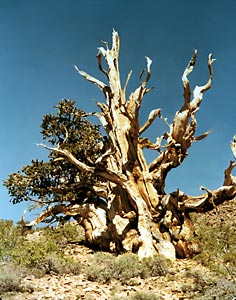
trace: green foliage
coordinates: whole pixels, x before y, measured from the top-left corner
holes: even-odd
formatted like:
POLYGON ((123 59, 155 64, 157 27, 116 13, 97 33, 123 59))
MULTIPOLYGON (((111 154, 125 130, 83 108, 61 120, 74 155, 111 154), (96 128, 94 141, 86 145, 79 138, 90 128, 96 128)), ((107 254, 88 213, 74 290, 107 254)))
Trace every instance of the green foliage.
MULTIPOLYGON (((43 233, 33 240, 25 238, 13 251, 12 256, 13 261, 19 265, 23 265, 29 269, 33 270, 34 274, 41 276, 45 274, 52 273, 62 274, 63 273, 72 273, 76 274, 80 269, 80 264, 69 258, 65 258, 63 250, 70 242, 75 241, 76 237, 76 226, 72 226, 71 224, 65 224, 67 225, 56 228, 46 228, 40 231, 43 233)), ((77 240, 78 238, 78 232, 77 234, 77 240)))
MULTIPOLYGON (((196 295, 196 299, 203 299, 209 300, 213 299, 220 300, 220 299, 229 300, 236 298, 236 284, 235 280, 236 272, 236 233, 235 220, 233 219, 226 220, 225 218, 218 218, 213 221, 211 220, 210 224, 206 224, 206 222, 196 222, 196 231, 202 245, 202 252, 193 259, 199 262, 205 267, 209 269, 214 277, 210 278, 206 276, 199 276, 199 274, 192 274, 194 281, 194 289, 198 291, 198 298, 196 295)), ((186 287, 186 289, 193 289, 193 287, 186 287)))
POLYGON ((217 274, 222 275, 227 275, 236 276, 236 259, 235 261, 236 253, 236 228, 226 223, 221 223, 220 221, 214 225, 208 226, 204 224, 200 224, 198 228, 197 232, 202 244, 203 252, 194 258, 201 262, 205 266, 209 268, 217 274))
POLYGON ((182 274, 183 276, 186 280, 180 284, 181 289, 184 294, 189 295, 190 300, 191 299, 199 299, 196 297, 200 297, 201 295, 205 295, 205 291, 210 287, 214 285, 217 281, 217 278, 210 272, 206 272, 199 270, 195 270, 191 268, 185 270, 182 274))
POLYGON ((87 120, 84 118, 88 115, 84 111, 80 110, 75 107, 75 102, 64 99, 55 106, 56 114, 46 114, 42 121, 41 128, 41 132, 44 140, 45 140, 54 146, 63 143, 64 148, 70 150, 72 154, 79 158, 83 161, 87 161, 87 156, 92 157, 96 156, 97 153, 93 150, 97 142, 101 140, 101 136, 97 125, 93 125, 87 120))
POLYGON ((112 279, 114 267, 114 261, 115 259, 111 254, 102 252, 98 252, 94 254, 91 265, 85 267, 85 269, 84 269, 87 279, 91 281, 95 281, 103 283, 109 282, 112 279))
POLYGON ((137 255, 130 253, 124 254, 117 257, 107 253, 99 252, 94 255, 93 260, 91 266, 87 266, 85 269, 86 277, 87 275, 88 280, 95 281, 103 283, 109 282, 113 279, 119 280, 123 284, 132 284, 131 279, 139 277, 144 278, 157 276, 161 276, 167 274, 169 265, 167 260, 163 259, 158 256, 140 261, 137 255))
MULTIPOLYGON (((160 256, 139 260, 137 255, 127 253, 116 257, 110 253, 98 252, 94 254, 90 265, 84 265, 63 254, 68 245, 79 242, 81 238, 78 233, 77 228, 74 224, 67 223, 63 226, 52 228, 46 228, 34 231, 26 236, 22 236, 20 228, 14 225, 12 221, 8 221, 0 220, 0 236, 1 240, 0 247, 0 293, 32 291, 32 287, 24 285, 24 276, 31 274, 40 277, 46 274, 63 274, 67 273, 76 274, 84 274, 89 280, 101 283, 108 283, 113 280, 117 280, 123 285, 136 285, 140 278, 146 278, 162 276, 168 276, 168 281, 172 277, 176 280, 172 275, 173 271, 173 267, 169 261, 160 256)), ((186 281, 180 284, 181 291, 190 299, 209 300, 214 299, 231 300, 236 294, 235 269, 235 237, 234 228, 225 224, 220 223, 210 227, 201 223, 198 228, 197 232, 203 243, 203 252, 195 258, 206 267, 209 267, 213 272, 210 273, 189 268, 182 272, 182 279, 186 278, 186 281)), ((132 293, 128 297, 113 296, 111 300, 125 299, 130 300, 154 300, 158 299, 159 295, 149 292, 144 291, 132 293)))
MULTIPOLYGON (((20 171, 11 174, 4 184, 7 188, 13 204, 23 201, 36 201, 39 206, 47 205, 50 203, 64 203, 79 202, 84 200, 86 191, 84 190, 84 186, 88 187, 98 179, 89 174, 83 174, 75 167, 63 159, 59 159, 55 153, 49 152, 49 162, 32 160, 31 164, 23 167, 20 171)), ((55 146, 59 144, 64 149, 69 150, 75 157, 89 165, 98 158, 101 152, 97 146, 103 139, 99 130, 99 126, 91 124, 86 118, 86 113, 76 108, 74 102, 64 99, 55 106, 56 111, 55 114, 46 114, 42 120, 41 131, 43 140, 48 144, 55 146)))
POLYGON ((80 271, 81 267, 80 263, 64 256, 63 250, 69 243, 79 241, 77 227, 69 223, 57 228, 46 228, 33 232, 27 236, 22 236, 19 227, 15 227, 12 221, 1 221, 0 223, 0 236, 1 240, 0 247, 0 261, 4 262, 10 262, 16 266, 20 266, 28 269, 30 273, 39 276, 50 273, 62 274, 65 273, 71 273, 76 274, 80 271))
POLYGON ((75 226, 75 223, 68 222, 63 225, 62 225, 55 227, 46 227, 43 229, 43 233, 46 239, 51 240, 53 240, 56 244, 61 250, 65 248, 69 243, 77 243, 81 241, 84 237, 78 231, 78 226, 75 226))
POLYGON ((23 238, 20 233, 21 233, 21 231, 20 227, 15 227, 13 221, 9 220, 0 220, 0 261, 7 261, 11 260, 12 254, 15 248, 22 242, 23 238))
POLYGON ((54 240, 49 240, 45 237, 44 236, 37 239, 39 240, 33 241, 25 239, 24 239, 22 243, 17 246, 13 251, 12 255, 13 259, 13 261, 20 265, 24 265, 28 268, 36 268, 43 264, 48 255, 48 253, 54 253, 58 255, 60 254, 60 250, 58 246, 54 240))

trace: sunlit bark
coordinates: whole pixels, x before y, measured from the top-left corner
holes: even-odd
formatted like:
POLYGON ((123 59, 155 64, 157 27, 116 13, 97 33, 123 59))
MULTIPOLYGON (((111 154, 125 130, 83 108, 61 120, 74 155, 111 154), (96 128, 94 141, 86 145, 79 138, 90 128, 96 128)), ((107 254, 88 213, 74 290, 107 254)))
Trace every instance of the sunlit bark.
MULTIPOLYGON (((100 112, 90 114, 98 117, 107 133, 107 140, 104 146, 104 154, 90 166, 80 161, 61 145, 56 148, 41 145, 69 162, 84 172, 89 172, 103 179, 107 183, 101 187, 105 201, 80 205, 60 205, 48 208, 34 221, 28 225, 32 226, 49 217, 55 217, 60 214, 72 216, 85 228, 86 239, 90 245, 117 252, 128 251, 137 252, 140 257, 145 257, 160 253, 173 260, 176 256, 187 257, 199 252, 199 242, 193 241, 194 229, 189 214, 191 212, 204 212, 216 208, 219 204, 236 197, 236 178, 231 174, 236 162, 231 162, 225 173, 225 180, 222 187, 212 191, 202 187, 204 193, 200 196, 189 196, 180 191, 175 191, 169 194, 165 193, 165 182, 168 172, 182 163, 188 154, 188 149, 193 143, 206 137, 211 132, 208 131, 199 136, 195 136, 197 125, 196 114, 200 107, 205 92, 211 88, 213 75, 212 66, 214 60, 210 54, 208 59, 209 79, 204 86, 196 86, 192 94, 188 77, 193 70, 196 62, 197 54, 196 49, 182 76, 184 91, 184 103, 181 109, 177 111, 172 123, 168 124, 166 119, 162 116, 160 108, 151 111, 147 120, 142 126, 139 122, 139 111, 144 97, 150 90, 147 85, 151 76, 151 59, 146 57, 146 70, 140 74, 140 86, 127 97, 126 89, 131 73, 128 76, 124 87, 121 86, 118 63, 120 42, 117 31, 113 31, 111 49, 105 42, 105 47, 100 47, 97 57, 99 69, 107 77, 108 85, 75 67, 79 74, 97 86, 103 93, 105 97, 105 103, 97 102, 100 112), (153 143, 142 134, 152 125, 155 118, 159 118, 167 124, 168 130, 153 143), (147 165, 143 152, 145 148, 151 149, 157 153, 156 157, 151 163, 147 165), (105 61, 106 69, 102 65, 102 56, 105 61)), ((230 146, 235 154, 235 140, 230 146)))

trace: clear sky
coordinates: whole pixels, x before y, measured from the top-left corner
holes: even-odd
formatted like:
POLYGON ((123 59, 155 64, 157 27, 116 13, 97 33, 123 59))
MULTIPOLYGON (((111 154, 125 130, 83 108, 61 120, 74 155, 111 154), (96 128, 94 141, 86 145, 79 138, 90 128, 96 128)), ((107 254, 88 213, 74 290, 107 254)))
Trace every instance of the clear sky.
MULTIPOLYGON (((123 84, 129 70, 133 70, 129 91, 138 86, 138 74, 145 66, 145 56, 149 56, 153 61, 150 85, 156 88, 144 98, 141 114, 141 123, 145 121, 150 111, 155 108, 162 108, 162 113, 171 122, 176 110, 180 109, 183 102, 181 76, 196 47, 199 53, 196 68, 190 78, 192 86, 204 84, 208 79, 207 58, 211 51, 217 60, 214 64, 214 77, 213 88, 204 95, 204 100, 198 113, 198 133, 213 129, 212 134, 208 138, 193 145, 186 160, 181 167, 171 172, 167 180, 167 192, 179 188, 189 194, 196 195, 201 193, 198 188, 202 185, 212 190, 222 185, 224 175, 223 171, 233 157, 228 145, 236 131, 236 105, 235 92, 236 70, 236 0, 179 0, 149 0, 143 1, 127 0, 0 0, 0 100, 1 106, 0 129, 0 177, 1 183, 9 174, 18 170, 24 165, 29 164, 33 158, 45 159, 48 151, 35 145, 41 142, 40 126, 43 115, 52 111, 52 107, 63 98, 76 101, 78 108, 88 111, 97 111, 95 100, 103 100, 103 95, 90 83, 79 77, 73 67, 74 64, 100 79, 104 79, 97 69, 96 53, 101 40, 110 42, 113 27, 119 32, 121 40, 120 67, 123 84)), ((19 220, 26 205, 12 205, 6 189, 0 185, 0 218, 19 220)), ((162 134, 157 121, 148 133, 153 140, 157 134, 162 134)), ((148 160, 153 157, 148 153, 148 160)))

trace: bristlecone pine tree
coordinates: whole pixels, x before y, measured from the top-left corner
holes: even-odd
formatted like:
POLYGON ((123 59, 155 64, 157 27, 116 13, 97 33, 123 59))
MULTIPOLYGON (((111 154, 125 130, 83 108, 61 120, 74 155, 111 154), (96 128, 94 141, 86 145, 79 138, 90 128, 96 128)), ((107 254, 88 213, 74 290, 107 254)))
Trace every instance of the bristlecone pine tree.
MULTIPOLYGON (((75 67, 79 74, 97 86, 104 94, 106 103, 97 102, 100 112, 87 114, 75 108, 72 101, 64 100, 59 103, 56 115, 45 115, 42 125, 42 135, 47 144, 39 144, 50 151, 49 162, 34 161, 17 173, 11 174, 5 182, 14 203, 24 200, 34 201, 36 205, 45 207, 42 213, 33 221, 26 225, 30 227, 40 222, 49 222, 73 218, 83 226, 87 243, 92 247, 119 253, 128 251, 138 253, 140 258, 161 254, 171 259, 189 257, 199 252, 199 242, 194 238, 194 230, 189 212, 205 212, 216 208, 216 206, 236 196, 236 177, 231 175, 236 163, 231 160, 225 172, 225 177, 222 187, 212 191, 202 187, 203 194, 199 196, 190 196, 179 190, 168 194, 165 190, 165 182, 168 172, 180 165, 184 160, 192 143, 206 137, 210 132, 206 132, 199 136, 195 136, 197 126, 196 115, 202 101, 204 92, 211 88, 212 80, 212 65, 214 61, 210 53, 208 62, 209 80, 204 86, 196 86, 192 95, 191 93, 188 75, 193 71, 197 55, 196 50, 183 74, 184 99, 182 108, 176 113, 172 123, 167 125, 168 131, 159 136, 154 143, 142 135, 157 117, 166 122, 159 109, 152 110, 145 124, 139 125, 139 112, 144 95, 150 91, 147 85, 151 75, 151 60, 147 58, 146 76, 144 71, 140 76, 140 86, 126 98, 126 89, 131 73, 128 76, 124 87, 121 86, 118 63, 120 40, 117 32, 113 30, 111 50, 106 42, 104 47, 99 48, 97 57, 99 69, 108 78, 108 85, 75 67), (99 128, 86 120, 87 115, 98 117, 106 132, 106 136, 102 137, 99 132, 99 128), (151 163, 147 164, 142 151, 147 148, 156 152, 157 156, 151 163), (101 65, 104 57, 106 69, 101 65)), ((235 138, 230 146, 236 158, 235 138)))

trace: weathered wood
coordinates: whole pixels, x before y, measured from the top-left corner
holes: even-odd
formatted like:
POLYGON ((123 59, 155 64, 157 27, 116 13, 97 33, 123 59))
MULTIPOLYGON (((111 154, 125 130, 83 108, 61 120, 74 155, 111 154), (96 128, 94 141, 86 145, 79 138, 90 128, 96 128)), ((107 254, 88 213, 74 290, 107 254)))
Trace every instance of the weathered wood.
MULTIPOLYGON (((165 183, 168 172, 182 163, 188 154, 188 149, 193 143, 206 137, 211 132, 208 131, 199 136, 195 136, 197 125, 196 114, 200 107, 204 93, 211 87, 213 74, 212 67, 214 60, 210 54, 208 59, 209 79, 205 85, 195 88, 192 94, 188 77, 194 69, 198 52, 195 50, 193 55, 183 74, 182 79, 184 90, 184 103, 181 109, 177 111, 172 123, 168 124, 166 119, 162 117, 160 108, 151 111, 145 124, 140 126, 138 116, 144 95, 151 90, 146 87, 151 77, 151 59, 146 58, 146 77, 143 81, 144 71, 140 74, 140 86, 126 98, 126 90, 131 74, 129 73, 124 87, 121 86, 118 62, 120 42, 118 34, 114 29, 112 36, 112 45, 111 50, 106 42, 104 47, 100 47, 97 57, 99 70, 108 78, 108 85, 75 67, 79 74, 97 86, 104 94, 106 103, 97 102, 100 112, 90 114, 98 117, 107 133, 107 143, 103 145, 104 154, 89 166, 81 162, 61 145, 56 148, 40 145, 58 154, 58 158, 62 157, 84 172, 90 172, 103 180, 99 194, 94 186, 94 192, 106 199, 99 203, 75 205, 60 205, 48 208, 34 221, 28 225, 32 226, 48 217, 55 217, 58 213, 73 216, 85 229, 86 238, 89 244, 99 248, 117 252, 128 251, 137 252, 141 258, 159 253, 171 259, 177 257, 188 257, 199 251, 199 242, 193 241, 194 229, 188 212, 202 212, 213 209, 218 205, 236 196, 236 178, 231 174, 236 162, 231 162, 225 173, 225 179, 223 186, 213 191, 203 188, 204 192, 201 196, 189 196, 180 191, 167 194, 165 190, 165 183), (168 125, 169 131, 164 133, 153 144, 148 138, 141 136, 147 128, 151 126, 157 116, 168 125), (156 158, 148 165, 145 159, 143 151, 146 148, 153 149, 157 154, 156 158), (102 67, 102 57, 105 61, 106 67, 102 67)), ((235 157, 235 139, 230 145, 235 157)))

